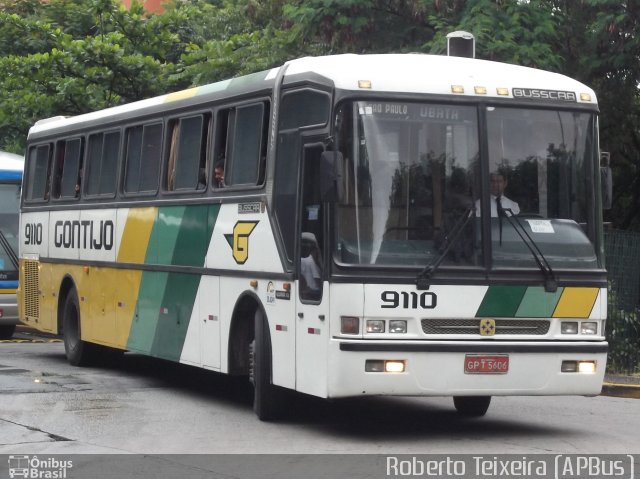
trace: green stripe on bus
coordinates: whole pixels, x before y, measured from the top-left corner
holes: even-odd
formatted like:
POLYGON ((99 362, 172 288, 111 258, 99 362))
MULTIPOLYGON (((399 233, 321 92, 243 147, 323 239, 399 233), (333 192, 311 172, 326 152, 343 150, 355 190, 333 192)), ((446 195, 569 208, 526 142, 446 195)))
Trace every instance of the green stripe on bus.
POLYGON ((149 354, 152 349, 165 292, 169 273, 163 272, 155 272, 147 271, 143 273, 137 302, 127 344, 127 349, 149 354))
POLYGON ((180 232, 185 211, 187 207, 183 206, 171 206, 158 208, 156 219, 151 235, 147 252, 145 259, 145 264, 163 264, 168 265, 172 264, 177 239, 180 232))
POLYGON ((192 274, 171 273, 168 278, 159 317, 151 350, 151 355, 174 361, 179 361, 183 347, 201 276, 192 274))
POLYGON ((529 287, 526 292, 516 313, 516 317, 532 317, 551 318, 564 288, 558 288, 556 292, 550 293, 545 291, 543 287, 529 287))
POLYGON ((475 317, 514 317, 528 287, 524 286, 490 286, 486 293, 475 317))
MULTIPOLYGON (((127 348, 171 360, 179 360, 186 334, 200 279, 200 275, 145 271, 142 276, 135 316, 131 327, 127 348)), ((215 224, 221 205, 195 205, 193 206, 173 206, 159 208, 151 236, 145 262, 147 264, 158 264, 203 267, 215 224)))
POLYGON ((183 214, 180 230, 176 238, 172 261, 172 264, 177 265, 203 267, 213 231, 220 207, 220 205, 198 205, 187 207, 183 214))
POLYGON ((266 70, 231 79, 229 86, 229 88, 246 88, 250 87, 254 85, 258 86, 264 81, 270 72, 270 70, 266 70))

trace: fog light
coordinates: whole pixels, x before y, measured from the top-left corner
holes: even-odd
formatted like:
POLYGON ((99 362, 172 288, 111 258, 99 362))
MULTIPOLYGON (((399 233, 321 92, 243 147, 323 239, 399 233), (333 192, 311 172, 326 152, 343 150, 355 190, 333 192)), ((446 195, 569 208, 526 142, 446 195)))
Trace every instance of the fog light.
POLYGON ((385 371, 389 373, 403 373, 405 370, 405 361, 391 360, 389 361, 385 361, 385 371))
POLYGON ((384 333, 385 329, 385 322, 382 320, 367 320, 366 323, 366 329, 367 333, 384 333))
POLYGON ((578 372, 581 373, 588 374, 592 374, 596 372, 596 362, 594 361, 579 361, 578 364, 578 372))
POLYGON ((359 334, 359 324, 360 322, 358 317, 353 317, 341 316, 341 334, 350 334, 354 335, 359 334))
POLYGON ((385 368, 385 365, 383 360, 366 360, 365 365, 365 371, 368 372, 384 372, 385 368))
POLYGON ((578 323, 576 322, 561 322, 561 333, 564 334, 577 334, 578 332, 578 323))
POLYGON ((389 332, 392 333, 406 333, 407 331, 407 321, 403 320, 390 320, 389 323, 389 332))
POLYGON ((573 373, 577 372, 578 368, 577 361, 562 361, 561 370, 561 372, 566 373, 573 373))
POLYGON ((581 324, 581 334, 586 335, 593 335, 597 334, 597 322, 584 322, 582 323, 581 324))

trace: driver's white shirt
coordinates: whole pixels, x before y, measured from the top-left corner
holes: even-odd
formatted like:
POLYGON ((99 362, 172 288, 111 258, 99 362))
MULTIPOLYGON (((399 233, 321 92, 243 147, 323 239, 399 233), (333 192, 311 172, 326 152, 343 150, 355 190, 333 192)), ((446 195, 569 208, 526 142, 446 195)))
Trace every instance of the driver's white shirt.
MULTIPOLYGON (((518 203, 514 201, 503 195, 501 197, 501 204, 506 214, 510 216, 519 214, 520 212, 518 203)), ((492 194, 490 202, 491 208, 491 217, 497 217, 497 201, 496 203, 497 196, 492 194)), ((476 211, 476 216, 481 216, 481 206, 479 198, 475 203, 476 211)))

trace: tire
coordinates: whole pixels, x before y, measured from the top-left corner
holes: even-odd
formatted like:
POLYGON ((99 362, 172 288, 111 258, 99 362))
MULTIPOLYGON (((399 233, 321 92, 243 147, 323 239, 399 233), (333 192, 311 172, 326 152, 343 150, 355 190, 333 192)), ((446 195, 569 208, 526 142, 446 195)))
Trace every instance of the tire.
POLYGON ((453 398, 455 409, 461 414, 468 417, 480 417, 485 415, 489 407, 491 400, 491 396, 457 396, 453 398))
POLYGON ((80 311, 77 293, 75 287, 72 287, 68 293, 64 303, 62 323, 63 327, 63 339, 66 356, 69 363, 74 366, 86 366, 94 362, 96 346, 86 342, 81 339, 81 330, 80 311))
POLYGON ((284 391, 272 384, 272 362, 271 345, 268 324, 267 320, 262 310, 258 309, 255 314, 255 338, 250 347, 250 376, 252 380, 254 388, 254 393, 253 410, 261 421, 268 421, 281 418, 285 407, 284 391))
POLYGON ((0 340, 8 340, 12 338, 16 328, 16 325, 3 325, 1 326, 0 327, 0 340))

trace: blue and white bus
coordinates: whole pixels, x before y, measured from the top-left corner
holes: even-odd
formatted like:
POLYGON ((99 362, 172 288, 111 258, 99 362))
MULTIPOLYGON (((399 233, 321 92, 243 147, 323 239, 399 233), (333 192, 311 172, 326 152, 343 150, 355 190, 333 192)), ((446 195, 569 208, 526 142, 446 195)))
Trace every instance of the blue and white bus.
POLYGON ((8 339, 12 337, 18 322, 18 316, 16 298, 16 292, 18 285, 18 241, 19 209, 22 175, 24 164, 24 158, 16 154, 0 151, 0 339, 8 339))

